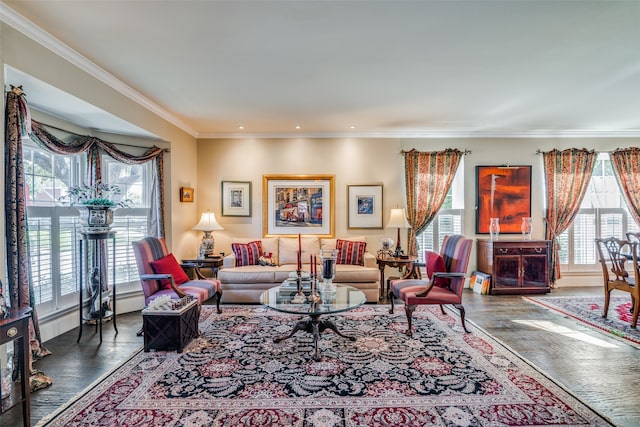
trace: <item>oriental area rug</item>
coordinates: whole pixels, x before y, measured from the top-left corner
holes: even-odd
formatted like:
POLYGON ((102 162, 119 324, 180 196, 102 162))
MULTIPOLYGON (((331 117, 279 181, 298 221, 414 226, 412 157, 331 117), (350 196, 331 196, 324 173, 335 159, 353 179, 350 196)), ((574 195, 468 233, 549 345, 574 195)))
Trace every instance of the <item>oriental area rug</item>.
POLYGON ((256 306, 223 306, 223 314, 216 314, 213 307, 204 306, 200 326, 202 335, 180 354, 173 352, 139 352, 114 371, 97 382, 80 396, 40 422, 39 426, 289 426, 329 427, 366 426, 579 426, 611 425, 595 412, 473 325, 468 325, 472 333, 462 331, 459 318, 441 314, 439 308, 419 307, 414 314, 416 330, 412 339, 405 336, 406 318, 402 306, 391 316, 386 305, 370 305, 329 317, 344 334, 356 337, 356 341, 347 340, 328 330, 323 333, 319 343, 322 359, 314 362, 311 335, 301 332, 275 345, 272 337, 287 334, 299 318, 256 306))
POLYGON ((557 312, 577 320, 599 331, 620 339, 640 349, 640 330, 631 328, 632 315, 630 311, 632 307, 631 298, 627 293, 621 293, 617 295, 612 294, 608 311, 607 319, 602 317, 604 304, 604 295, 598 296, 556 296, 534 297, 522 297, 527 301, 557 312))

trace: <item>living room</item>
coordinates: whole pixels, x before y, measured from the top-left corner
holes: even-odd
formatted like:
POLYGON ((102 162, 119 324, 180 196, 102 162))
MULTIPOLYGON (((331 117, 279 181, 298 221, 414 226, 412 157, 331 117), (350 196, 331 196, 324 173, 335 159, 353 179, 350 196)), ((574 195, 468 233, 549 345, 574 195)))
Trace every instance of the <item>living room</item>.
MULTIPOLYGON (((466 124, 452 126, 438 116, 437 109, 448 110, 450 101, 444 96, 434 97, 427 113, 432 116, 429 129, 388 132, 378 129, 371 131, 359 124, 355 129, 343 128, 324 133, 311 126, 289 131, 261 131, 257 126, 274 118, 268 103, 254 108, 255 124, 245 117, 221 126, 217 117, 199 117, 203 122, 210 121, 213 127, 197 129, 180 114, 167 115, 168 103, 163 108, 146 96, 140 86, 135 91, 110 73, 97 55, 93 60, 104 68, 96 66, 87 57, 56 38, 54 31, 43 33, 38 25, 46 26, 34 9, 21 9, 20 2, 5 2, 0 23, 2 68, 0 74, 8 91, 10 85, 22 85, 35 119, 78 134, 95 136, 110 141, 147 147, 155 145, 171 150, 165 156, 166 189, 165 236, 171 250, 179 260, 197 257, 202 233, 193 229, 203 212, 211 210, 224 230, 214 231, 216 252, 230 253, 233 239, 239 237, 260 237, 264 236, 265 198, 263 180, 265 175, 333 175, 335 179, 335 237, 366 236, 370 253, 380 249, 382 237, 396 237, 396 228, 384 228, 392 208, 406 206, 404 150, 439 151, 452 148, 465 152, 459 171, 461 185, 456 188, 457 207, 464 209, 461 234, 474 239, 488 237, 476 232, 476 167, 491 165, 531 165, 531 213, 534 239, 544 239, 546 199, 541 151, 570 148, 585 148, 602 153, 638 145, 638 124, 619 113, 617 126, 599 123, 599 119, 616 115, 607 109, 612 101, 608 98, 581 120, 583 127, 565 127, 536 122, 539 111, 527 110, 525 97, 497 97, 492 125, 484 128, 466 124), (383 190, 382 229, 353 229, 348 226, 348 189, 349 185, 381 185, 383 190), (223 216, 221 183, 225 181, 251 182, 250 215, 241 217, 223 216), (118 123, 110 130, 85 120, 88 115, 74 110, 78 105, 89 106, 118 123), (522 107, 514 110, 530 127, 526 130, 501 122, 500 108, 508 109, 507 100, 522 107), (185 187, 194 189, 194 202, 180 202, 180 190, 185 187), (52 108, 42 96, 52 92, 66 101, 52 108), (122 121, 128 124, 132 132, 123 135, 117 132, 122 121), (223 131, 211 131, 216 125, 223 131)), ((548 93, 539 93, 537 98, 545 98, 551 116, 592 101, 581 97, 587 89, 583 87, 555 98, 551 92, 561 92, 560 87, 554 86, 548 93)), ((64 314, 47 315, 41 321, 42 337, 46 341, 77 327, 77 312, 68 309, 64 314)), ((602 286, 602 276, 597 264, 589 272, 565 272, 555 287, 602 286)), ((122 293, 118 312, 138 311, 143 307, 141 291, 122 293)), ((553 54, 539 60, 544 64, 554 63, 560 69, 564 62, 553 54)), ((476 247, 474 243, 468 269, 469 274, 476 269, 476 247)), ((184 84, 184 94, 199 91, 188 82, 174 82, 174 86, 184 84)), ((636 32, 615 34, 623 40, 636 40, 636 32)), ((474 79, 471 71, 460 76, 468 80, 463 87, 472 86, 474 79)), ((6 256, 4 235, 0 240, 0 255, 6 256)), ((624 99, 625 110, 637 110, 631 102, 624 99)), ((407 233, 402 230, 402 244, 407 245, 407 233)), ((594 90, 596 101, 604 89, 594 90)), ((363 124, 367 115, 364 110, 359 116, 363 124)), ((280 58, 274 68, 285 67, 280 58)), ((620 15, 604 8, 603 14, 620 15)), ((378 106, 372 105, 371 114, 376 115, 378 106)), ((512 78, 505 71, 500 80, 512 78)), ((401 75, 393 74, 393 80, 401 80, 401 75)), ((550 74, 560 71, 551 66, 550 74)), ((544 65, 537 72, 545 74, 544 65)))

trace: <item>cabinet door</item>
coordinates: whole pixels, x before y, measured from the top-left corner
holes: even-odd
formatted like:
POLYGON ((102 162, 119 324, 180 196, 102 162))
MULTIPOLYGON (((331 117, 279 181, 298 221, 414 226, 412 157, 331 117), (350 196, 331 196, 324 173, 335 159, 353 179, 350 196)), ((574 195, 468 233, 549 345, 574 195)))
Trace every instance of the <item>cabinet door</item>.
POLYGON ((546 287, 547 277, 547 256, 546 255, 530 255, 522 256, 522 260, 523 268, 522 273, 523 283, 523 287, 546 287))
POLYGON ((514 255, 500 255, 494 257, 494 287, 499 288, 515 288, 519 287, 520 271, 520 256, 514 255))

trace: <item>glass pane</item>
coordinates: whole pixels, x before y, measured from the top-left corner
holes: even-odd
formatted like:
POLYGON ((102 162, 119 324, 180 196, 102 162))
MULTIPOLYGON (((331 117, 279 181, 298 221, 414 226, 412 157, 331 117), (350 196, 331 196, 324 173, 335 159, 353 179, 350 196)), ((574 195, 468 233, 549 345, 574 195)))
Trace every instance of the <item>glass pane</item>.
MULTIPOLYGON (((135 282, 139 279, 135 258, 131 243, 141 239, 147 235, 147 216, 115 216, 114 221, 113 230, 117 232, 116 237, 116 284, 135 282)), ((110 259, 109 264, 109 278, 113 277, 113 267, 110 259)))
POLYGON ((52 301, 54 294, 53 290, 52 251, 51 226, 51 222, 50 218, 28 218, 28 233, 27 237, 30 256, 32 277, 34 288, 34 296, 36 304, 52 301))

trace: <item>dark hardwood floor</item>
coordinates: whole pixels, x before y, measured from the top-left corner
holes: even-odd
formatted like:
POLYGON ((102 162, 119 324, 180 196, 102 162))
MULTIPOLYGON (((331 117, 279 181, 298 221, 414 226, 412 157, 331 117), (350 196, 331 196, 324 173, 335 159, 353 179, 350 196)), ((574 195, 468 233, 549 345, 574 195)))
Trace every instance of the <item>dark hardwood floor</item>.
MULTIPOLYGON (((464 302, 468 320, 476 324, 536 366, 583 401, 620 426, 640 426, 640 407, 637 396, 640 389, 640 366, 635 359, 640 357, 640 350, 588 328, 567 317, 526 302, 519 296, 481 296, 465 290, 464 302)), ((53 386, 32 394, 32 426, 62 405, 107 372, 116 367, 143 345, 142 337, 137 337, 136 332, 141 325, 140 312, 118 315, 119 334, 115 336, 111 323, 104 324, 102 345, 91 327, 85 327, 81 342, 76 344, 77 328, 46 342, 46 346, 53 354, 36 363, 36 367, 55 379, 53 386)), ((0 417, 0 426, 22 426, 20 407, 16 407, 0 417)), ((602 294, 601 288, 565 288, 553 291, 548 295, 589 294, 602 294)))

